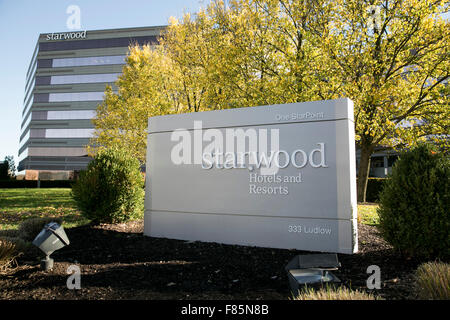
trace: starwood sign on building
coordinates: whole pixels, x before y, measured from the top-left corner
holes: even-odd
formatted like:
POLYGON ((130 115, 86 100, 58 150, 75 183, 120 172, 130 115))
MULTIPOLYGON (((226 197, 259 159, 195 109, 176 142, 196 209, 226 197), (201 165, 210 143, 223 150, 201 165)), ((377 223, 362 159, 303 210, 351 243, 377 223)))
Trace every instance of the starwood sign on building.
POLYGON ((149 119, 145 224, 144 234, 151 236, 257 246, 327 252, 352 253, 357 251, 356 179, 353 112, 353 102, 348 99, 334 100, 194 113, 153 117, 149 119))

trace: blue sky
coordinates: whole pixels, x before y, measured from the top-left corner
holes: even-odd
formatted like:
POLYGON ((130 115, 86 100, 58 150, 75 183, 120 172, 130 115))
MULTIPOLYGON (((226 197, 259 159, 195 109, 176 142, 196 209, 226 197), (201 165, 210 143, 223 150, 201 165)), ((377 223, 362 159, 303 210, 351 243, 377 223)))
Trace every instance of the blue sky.
POLYGON ((129 27, 151 26, 166 25, 170 16, 181 17, 184 12, 196 12, 200 7, 204 7, 209 1, 205 0, 123 0, 119 1, 107 0, 33 0, 0 0, 0 108, 1 112, 0 121, 0 162, 7 155, 13 155, 17 167, 22 104, 24 96, 25 77, 32 53, 40 33, 49 33, 69 30, 66 25, 66 21, 69 16, 66 12, 68 5, 78 5, 81 10, 81 30, 88 30, 129 27))

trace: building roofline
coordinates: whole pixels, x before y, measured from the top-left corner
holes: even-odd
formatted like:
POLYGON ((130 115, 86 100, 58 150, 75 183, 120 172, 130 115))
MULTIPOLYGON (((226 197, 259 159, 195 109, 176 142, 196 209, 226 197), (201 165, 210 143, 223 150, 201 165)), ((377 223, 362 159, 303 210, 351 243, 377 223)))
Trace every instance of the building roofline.
POLYGON ((115 28, 103 29, 85 29, 75 30, 57 31, 40 33, 38 39, 43 35, 45 35, 53 33, 66 33, 83 31, 92 32, 105 33, 115 31, 124 31, 143 30, 148 29, 146 30, 153 29, 165 29, 169 26, 167 25, 161 25, 157 26, 152 26, 132 27, 115 28))

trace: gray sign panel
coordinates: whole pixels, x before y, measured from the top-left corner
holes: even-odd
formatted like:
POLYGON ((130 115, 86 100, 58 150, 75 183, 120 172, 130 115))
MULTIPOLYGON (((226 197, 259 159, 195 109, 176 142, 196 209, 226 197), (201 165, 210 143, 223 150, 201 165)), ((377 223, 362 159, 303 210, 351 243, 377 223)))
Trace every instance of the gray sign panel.
POLYGON ((144 233, 149 236, 244 245, 326 252, 353 253, 357 251, 355 141, 354 137, 353 104, 349 99, 332 100, 224 110, 153 117, 149 119, 148 128, 147 170, 144 233))

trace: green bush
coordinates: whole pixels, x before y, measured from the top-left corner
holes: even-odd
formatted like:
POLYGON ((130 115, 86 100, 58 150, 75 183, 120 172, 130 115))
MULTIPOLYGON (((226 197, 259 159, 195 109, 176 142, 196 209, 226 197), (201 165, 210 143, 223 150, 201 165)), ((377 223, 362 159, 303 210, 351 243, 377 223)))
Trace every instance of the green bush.
POLYGON ((429 262, 421 265, 419 267, 415 273, 416 289, 419 299, 434 300, 450 300, 450 264, 446 263, 438 262, 429 262))
POLYGON ((90 162, 86 171, 81 172, 79 178, 72 188, 72 194, 82 215, 89 219, 94 223, 119 223, 135 219, 141 217, 143 213, 144 195, 144 180, 140 170, 140 163, 127 152, 120 149, 112 148, 100 150, 92 162, 90 162))
POLYGON ((450 160, 442 153, 436 152, 432 146, 427 144, 422 144, 417 147, 401 155, 398 161, 394 164, 391 176, 385 183, 380 198, 380 205, 378 212, 380 219, 379 228, 384 239, 400 252, 412 256, 435 257, 449 257, 450 241, 449 235, 450 225, 450 160))
POLYGON ((38 218, 30 218, 24 221, 19 225, 18 232, 19 237, 26 241, 33 241, 35 238, 41 231, 45 225, 51 222, 56 222, 61 225, 63 219, 54 217, 40 217, 38 218))

